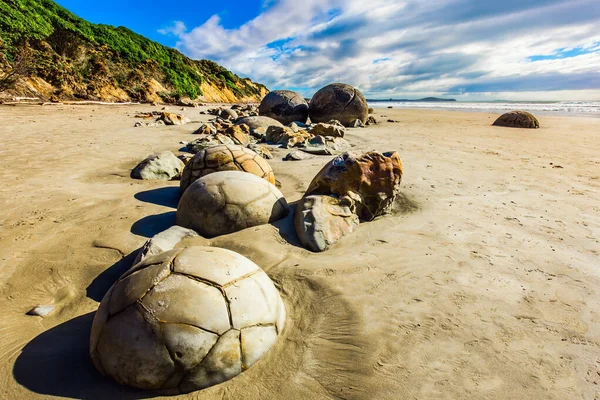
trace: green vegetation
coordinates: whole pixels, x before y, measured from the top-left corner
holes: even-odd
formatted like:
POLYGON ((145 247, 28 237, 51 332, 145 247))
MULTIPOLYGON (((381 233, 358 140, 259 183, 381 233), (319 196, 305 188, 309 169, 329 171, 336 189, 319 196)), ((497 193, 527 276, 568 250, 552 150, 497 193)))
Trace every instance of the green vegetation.
POLYGON ((200 85, 204 82, 211 83, 220 88, 228 87, 238 96, 255 96, 260 94, 261 85, 254 86, 217 64, 207 60, 193 61, 174 49, 168 48, 137 34, 126 28, 90 23, 76 16, 51 0, 0 0, 0 38, 4 43, 7 60, 14 59, 23 48, 31 47, 36 55, 35 71, 37 75, 57 85, 73 79, 80 85, 94 86, 98 80, 112 80, 120 87, 135 92, 131 87, 139 76, 153 78, 172 87, 171 97, 188 96, 193 99, 202 94, 200 85))

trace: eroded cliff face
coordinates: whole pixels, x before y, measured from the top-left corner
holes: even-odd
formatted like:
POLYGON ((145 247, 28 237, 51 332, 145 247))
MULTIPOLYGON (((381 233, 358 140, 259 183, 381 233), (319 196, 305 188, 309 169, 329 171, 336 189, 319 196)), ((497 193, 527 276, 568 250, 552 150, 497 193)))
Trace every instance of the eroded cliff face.
POLYGON ((246 78, 241 78, 225 68, 209 60, 191 60, 175 49, 163 46, 123 27, 94 24, 79 18, 55 3, 45 0, 0 0, 0 81, 10 73, 17 60, 27 66, 18 74, 19 78, 10 89, 0 93, 0 97, 37 97, 43 100, 90 100, 107 101, 176 102, 180 98, 209 102, 258 102, 268 92, 267 88, 246 78))

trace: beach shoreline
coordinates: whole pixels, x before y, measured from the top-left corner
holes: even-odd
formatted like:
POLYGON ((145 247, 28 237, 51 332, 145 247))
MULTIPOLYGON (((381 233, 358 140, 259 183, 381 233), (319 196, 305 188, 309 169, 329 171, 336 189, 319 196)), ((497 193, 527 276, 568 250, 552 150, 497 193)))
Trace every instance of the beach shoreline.
MULTIPOLYGON (((265 358, 243 374, 221 385, 178 398, 209 399, 219 397, 257 399, 344 397, 350 399, 426 398, 595 398, 600 380, 600 243, 600 119, 578 116, 538 115, 541 128, 529 130, 491 126, 498 113, 374 108, 379 125, 349 130, 345 137, 356 152, 397 150, 404 164, 402 193, 393 214, 362 225, 326 252, 314 254, 298 246, 290 229, 291 215, 279 224, 251 228, 212 240, 210 244, 240 252, 262 267, 279 287, 289 316, 282 336, 265 358)), ((140 181, 129 178, 130 169, 151 153, 168 150, 178 154, 183 143, 195 139, 191 132, 213 116, 198 113, 217 104, 200 107, 113 105, 0 106, 2 121, 0 157, 2 215, 0 219, 0 309, 4 318, 0 332, 1 398, 135 398, 149 394, 120 386, 97 373, 87 357, 90 323, 104 292, 130 265, 144 241, 172 224, 179 195, 179 181, 140 181), (194 122, 183 126, 134 127, 136 113, 161 110, 186 114, 194 122), (38 303, 57 307, 45 318, 25 314, 38 303)), ((332 157, 322 156, 296 162, 282 160, 289 150, 273 149, 275 158, 269 162, 289 204, 299 200, 311 179, 332 157)))

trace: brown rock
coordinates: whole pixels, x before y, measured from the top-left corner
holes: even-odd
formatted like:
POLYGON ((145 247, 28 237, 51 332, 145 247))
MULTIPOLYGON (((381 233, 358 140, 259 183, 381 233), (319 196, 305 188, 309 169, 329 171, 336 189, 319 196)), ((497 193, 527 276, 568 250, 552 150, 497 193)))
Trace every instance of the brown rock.
POLYGON ((167 112, 163 112, 161 117, 158 119, 161 119, 167 125, 181 125, 185 124, 189 121, 188 120, 184 115, 180 114, 173 113, 167 112))
POLYGON ((540 127, 539 122, 532 114, 524 111, 513 111, 504 114, 497 119, 493 124, 495 126, 511 127, 520 128, 526 128, 535 129, 540 127))
POLYGON ((360 155, 350 152, 339 155, 328 163, 315 177, 310 184, 304 196, 317 195, 333 195, 340 198, 346 196, 350 197, 356 204, 356 213, 361 220, 369 221, 388 212, 398 192, 402 175, 402 163, 398 153, 394 152, 381 153, 373 151, 360 155))
POLYGON ((238 145, 246 146, 251 143, 251 138, 249 134, 251 129, 245 123, 240 125, 233 125, 227 128, 224 132, 224 134, 231 138, 235 144, 240 144, 238 145))
POLYGON ((334 125, 332 124, 318 123, 311 128, 310 133, 314 135, 318 135, 328 137, 344 137, 346 130, 343 126, 334 125))

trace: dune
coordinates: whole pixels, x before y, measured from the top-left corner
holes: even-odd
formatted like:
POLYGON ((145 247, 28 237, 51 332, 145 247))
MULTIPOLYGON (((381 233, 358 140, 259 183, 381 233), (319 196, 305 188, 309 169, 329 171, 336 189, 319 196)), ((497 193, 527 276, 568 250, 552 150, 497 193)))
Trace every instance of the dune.
MULTIPOLYGON (((287 307, 287 323, 281 338, 264 359, 234 380, 178 398, 187 399, 419 399, 596 398, 600 380, 600 118, 542 116, 537 130, 492 127, 497 114, 415 110, 375 109, 379 125, 349 130, 346 136, 355 151, 398 151, 404 164, 402 191, 392 214, 363 224, 324 253, 312 253, 301 247, 292 227, 292 215, 278 222, 211 239, 209 244, 237 251, 261 266, 276 284, 287 307)), ((134 114, 153 110, 149 105, 58 105, 51 107, 27 106, 0 106, 0 178, 0 249, 0 397, 8 399, 82 398, 87 399, 160 397, 160 394, 125 388, 96 372, 88 356, 89 335, 95 309, 112 283, 129 268, 144 240, 174 224, 180 183, 131 180, 129 171, 150 153, 168 150, 176 152, 199 124, 134 128, 134 114), (53 305, 55 309, 45 317, 25 315, 36 305, 53 305)), ((281 161, 288 151, 276 148, 271 165, 291 208, 330 156, 320 156, 297 162, 281 161)), ((198 114, 199 108, 182 111, 193 121, 207 121, 211 116, 198 114)), ((205 239, 185 239, 179 246, 205 244, 205 239)))

